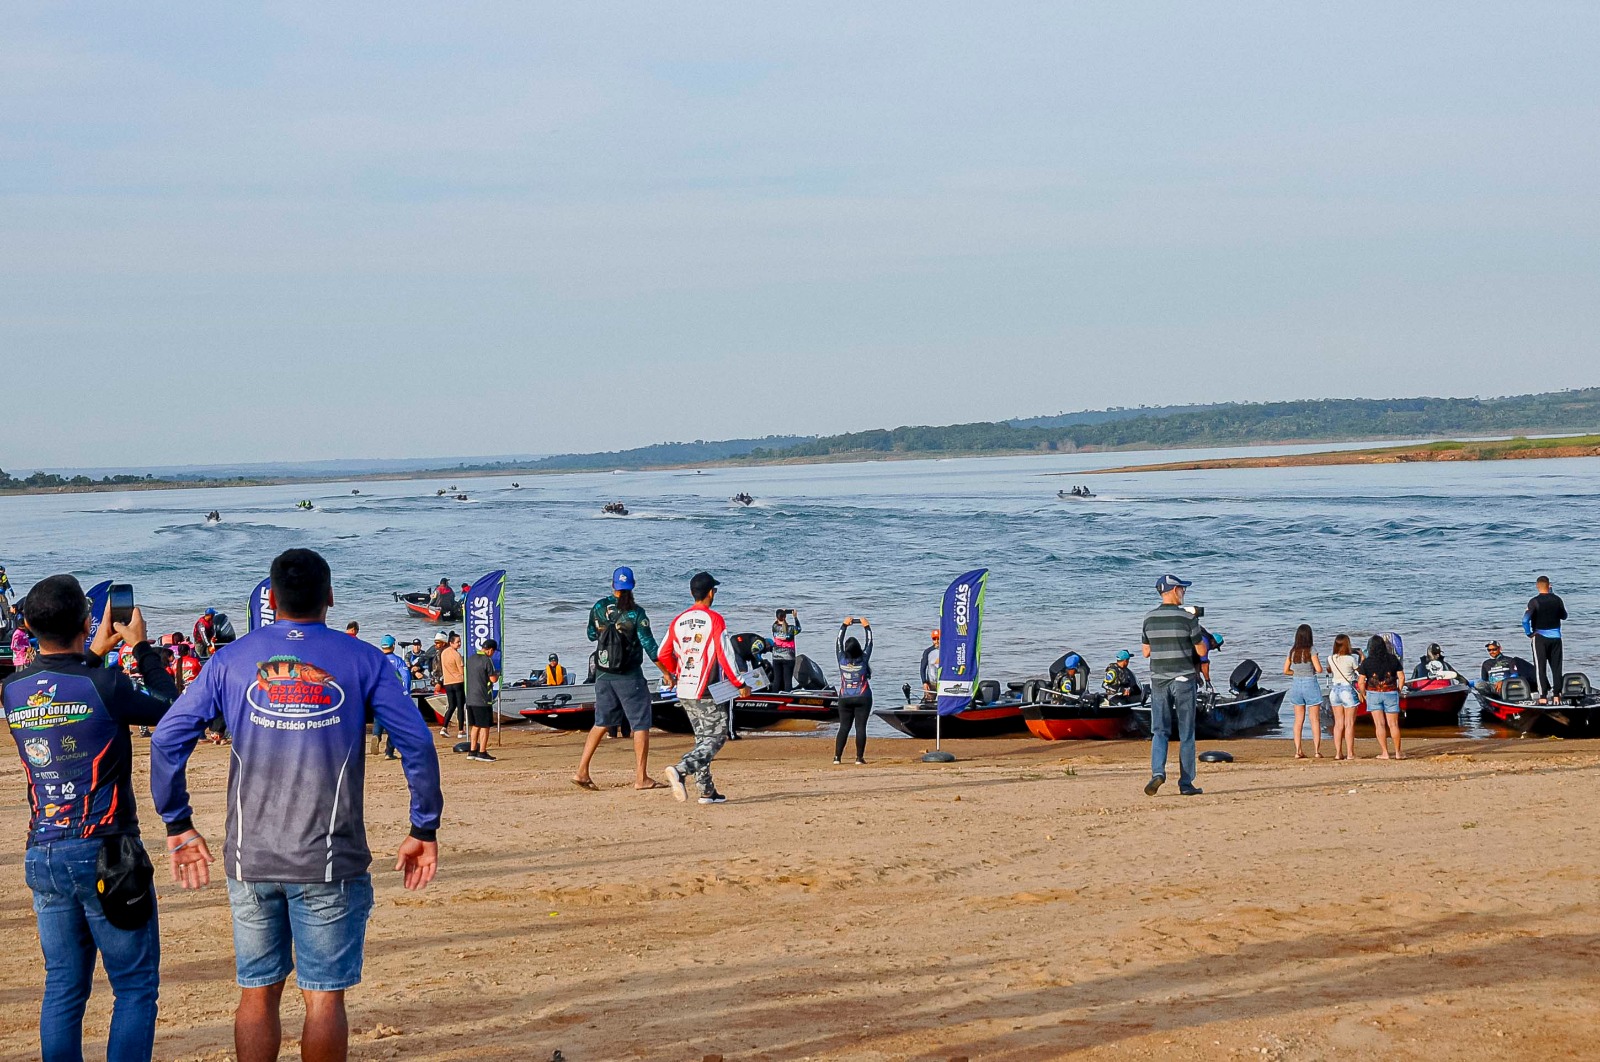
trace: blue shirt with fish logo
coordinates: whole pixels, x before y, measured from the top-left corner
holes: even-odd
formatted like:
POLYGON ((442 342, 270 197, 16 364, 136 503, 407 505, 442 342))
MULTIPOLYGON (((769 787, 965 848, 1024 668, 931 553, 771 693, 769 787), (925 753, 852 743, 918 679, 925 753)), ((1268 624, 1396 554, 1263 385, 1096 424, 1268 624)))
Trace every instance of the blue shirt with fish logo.
POLYGON ((132 753, 129 725, 156 725, 178 694, 155 649, 143 642, 133 652, 148 692, 140 692, 120 669, 108 669, 83 654, 47 654, 6 679, 0 693, 8 727, 20 753, 28 777, 31 814, 28 845, 139 832, 132 780, 132 753))
POLYGON ((343 880, 364 874, 372 862, 364 825, 365 732, 369 714, 391 732, 410 789, 412 834, 431 841, 442 811, 437 754, 428 728, 386 656, 375 646, 319 624, 279 620, 221 648, 164 719, 152 740, 152 795, 171 835, 193 828, 185 765, 207 724, 220 713, 231 735, 224 868, 228 877, 242 881, 305 883, 343 880))

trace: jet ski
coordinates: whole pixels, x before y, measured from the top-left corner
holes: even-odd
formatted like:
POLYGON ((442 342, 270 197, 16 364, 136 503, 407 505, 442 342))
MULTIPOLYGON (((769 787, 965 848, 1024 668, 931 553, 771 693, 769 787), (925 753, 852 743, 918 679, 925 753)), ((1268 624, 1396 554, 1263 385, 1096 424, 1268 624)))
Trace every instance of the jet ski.
POLYGON ((607 503, 603 506, 601 511, 603 515, 625 516, 629 515, 629 511, 621 501, 607 503))
POLYGON ((745 506, 749 506, 753 504, 754 498, 749 494, 745 492, 738 492, 730 498, 730 503, 745 506))
POLYGON ((298 502, 297 501, 295 508, 302 511, 310 511, 315 508, 314 504, 309 500, 304 499, 298 502))
POLYGON ((222 523, 222 518, 219 511, 214 510, 205 515, 205 523, 214 525, 222 523))

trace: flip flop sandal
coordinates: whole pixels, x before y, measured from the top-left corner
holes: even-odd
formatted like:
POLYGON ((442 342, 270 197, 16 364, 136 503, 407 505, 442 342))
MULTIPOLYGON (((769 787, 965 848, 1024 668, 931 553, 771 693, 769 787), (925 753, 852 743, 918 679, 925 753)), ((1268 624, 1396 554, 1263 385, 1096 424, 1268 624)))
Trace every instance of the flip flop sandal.
POLYGON ((600 787, 591 780, 581 780, 573 779, 572 783, 580 788, 591 791, 599 791, 600 787))

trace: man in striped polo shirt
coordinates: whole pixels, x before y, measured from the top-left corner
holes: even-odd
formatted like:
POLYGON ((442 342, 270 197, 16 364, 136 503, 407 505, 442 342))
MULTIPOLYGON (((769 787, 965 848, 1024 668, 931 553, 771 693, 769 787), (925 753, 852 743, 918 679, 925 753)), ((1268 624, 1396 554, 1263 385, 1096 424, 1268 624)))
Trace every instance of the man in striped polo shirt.
POLYGON ((1180 795, 1200 795, 1202 790, 1195 786, 1196 767, 1195 728, 1197 686, 1207 653, 1205 637, 1197 617, 1182 607, 1186 588, 1193 584, 1168 573, 1156 582, 1162 604, 1146 616, 1143 624, 1142 651, 1150 663, 1151 679, 1152 776, 1145 788, 1146 795, 1154 796, 1166 779, 1166 765, 1170 736, 1175 716, 1180 744, 1180 795))

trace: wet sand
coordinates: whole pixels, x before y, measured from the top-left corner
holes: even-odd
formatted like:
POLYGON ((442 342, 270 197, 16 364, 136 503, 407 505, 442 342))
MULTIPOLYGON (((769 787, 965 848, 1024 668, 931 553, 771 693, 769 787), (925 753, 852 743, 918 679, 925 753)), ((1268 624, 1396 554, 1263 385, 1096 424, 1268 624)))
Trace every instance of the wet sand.
MULTIPOLYGON (((1416 739, 1405 762, 1294 761, 1286 740, 1224 742, 1237 763, 1202 767, 1203 798, 1179 798, 1174 784, 1146 799, 1147 745, 1017 741, 949 742, 961 762, 937 767, 916 762, 924 742, 877 740, 864 767, 829 765, 830 746, 813 738, 756 738, 728 746, 716 770, 731 803, 713 808, 631 790, 625 746, 608 742, 594 765, 599 794, 570 785, 578 736, 508 729, 496 765, 442 752, 447 801, 441 878, 422 895, 404 893, 390 869, 407 802, 397 765, 369 758, 368 824, 379 862, 364 984, 350 993, 354 1059, 621 1059, 1051 1059, 1559 1058, 1600 1056, 1600 846, 1594 809, 1600 742, 1416 739)), ((157 1058, 231 1059, 232 967, 225 888, 181 894, 162 870, 163 992, 157 1058)), ((37 1058, 34 1025, 43 976, 22 872, 23 782, 15 763, 4 767, 4 929, 16 955, 0 974, 0 1057, 37 1058)), ((197 823, 220 838, 225 754, 208 746, 196 754, 197 823)), ((102 1052, 110 994, 102 978, 90 1007, 89 1034, 102 1052)), ((657 753, 682 753, 688 739, 658 736, 657 753)), ((290 1007, 288 1059, 300 1015, 290 1007)))

